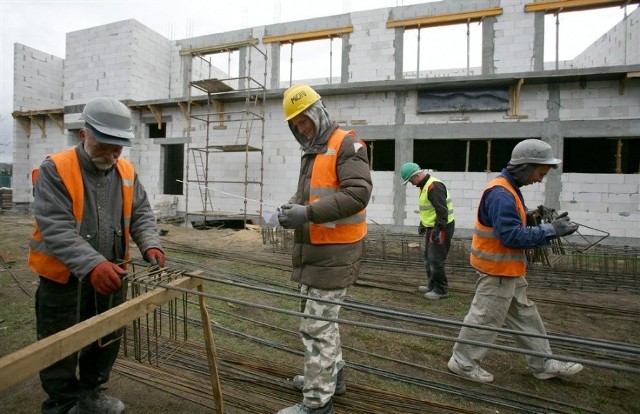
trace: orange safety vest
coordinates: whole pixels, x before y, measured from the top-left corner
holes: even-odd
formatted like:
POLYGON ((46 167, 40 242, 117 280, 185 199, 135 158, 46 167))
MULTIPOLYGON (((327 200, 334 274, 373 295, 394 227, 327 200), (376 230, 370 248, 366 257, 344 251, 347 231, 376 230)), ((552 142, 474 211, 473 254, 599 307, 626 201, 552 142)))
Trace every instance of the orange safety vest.
MULTIPOLYGON (((73 214, 76 221, 76 230, 79 234, 82 222, 84 203, 84 189, 79 160, 75 149, 72 148, 50 156, 71 198, 73 214)), ((31 269, 40 275, 59 283, 66 284, 71 273, 69 268, 58 259, 50 255, 43 241, 42 237, 36 222, 30 245, 28 263, 31 269)), ((125 246, 125 253, 124 260, 129 261, 129 247, 130 223, 133 204, 133 185, 135 176, 133 164, 121 157, 116 165, 116 169, 121 178, 123 203, 123 235, 125 246)))
MULTIPOLYGON (((354 131, 347 131, 337 128, 329 138, 327 151, 323 154, 318 154, 315 159, 311 177, 309 204, 325 196, 333 195, 340 190, 340 184, 338 180, 336 168, 337 164, 338 153, 345 136, 349 135, 357 137, 354 131)), ((362 239, 367 235, 366 214, 364 209, 354 215, 336 220, 332 222, 319 224, 310 223, 309 227, 311 244, 350 244, 362 239)))
MULTIPOLYGON (((493 227, 483 226, 476 217, 476 222, 472 240, 470 258, 470 264, 481 273, 496 276, 524 277, 526 273, 526 257, 524 249, 517 249, 509 248, 503 245, 495 233, 493 227)), ((526 222, 526 213, 525 208, 519 196, 505 177, 497 177, 488 184, 485 191, 497 186, 505 187, 513 196, 515 200, 517 209, 521 219, 521 226, 524 227, 526 222)))

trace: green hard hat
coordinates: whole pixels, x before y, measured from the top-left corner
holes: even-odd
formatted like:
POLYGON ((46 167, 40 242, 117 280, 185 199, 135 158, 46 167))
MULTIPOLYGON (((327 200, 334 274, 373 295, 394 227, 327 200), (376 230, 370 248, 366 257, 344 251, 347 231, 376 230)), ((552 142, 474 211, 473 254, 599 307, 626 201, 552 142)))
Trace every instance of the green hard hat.
POLYGON ((401 177, 403 180, 403 185, 407 183, 411 178, 412 177, 421 171, 421 170, 418 164, 412 162, 410 163, 404 163, 401 168, 400 173, 401 177))

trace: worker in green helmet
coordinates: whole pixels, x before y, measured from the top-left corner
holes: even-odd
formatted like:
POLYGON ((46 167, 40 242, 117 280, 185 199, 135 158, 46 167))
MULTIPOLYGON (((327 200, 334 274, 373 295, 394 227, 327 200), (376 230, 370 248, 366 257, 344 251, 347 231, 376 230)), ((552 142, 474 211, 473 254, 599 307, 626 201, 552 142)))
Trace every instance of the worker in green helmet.
POLYGON ((418 164, 411 162, 403 164, 400 171, 403 185, 409 182, 419 188, 418 199, 420 214, 419 234, 425 235, 425 260, 427 276, 427 283, 417 288, 427 299, 436 300, 449 297, 448 282, 444 265, 451 246, 451 242, 455 229, 455 225, 453 205, 449 192, 444 183, 421 168, 418 164))

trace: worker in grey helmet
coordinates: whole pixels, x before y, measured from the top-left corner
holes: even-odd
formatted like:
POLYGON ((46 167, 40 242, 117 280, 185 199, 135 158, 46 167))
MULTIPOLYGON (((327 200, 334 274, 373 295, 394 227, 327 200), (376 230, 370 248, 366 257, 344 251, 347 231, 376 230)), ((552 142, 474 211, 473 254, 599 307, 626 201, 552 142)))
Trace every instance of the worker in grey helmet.
POLYGON ((427 277, 427 283, 418 287, 419 291, 423 293, 425 298, 432 300, 438 300, 449 296, 448 281, 445 269, 445 262, 451 247, 451 242, 455 229, 455 220, 453 203, 448 189, 442 181, 420 168, 418 164, 411 162, 402 165, 400 173, 404 184, 410 183, 418 188, 418 200, 420 216, 419 234, 425 235, 425 246, 424 255, 427 277))
MULTIPOLYGON (((81 115, 84 125, 80 130, 80 145, 48 156, 38 168, 34 192, 34 208, 35 228, 29 247, 28 265, 40 277, 36 296, 36 330, 39 341, 122 303, 124 299, 123 278, 126 274, 126 263, 129 259, 129 242, 130 236, 148 263, 164 267, 165 261, 154 216, 145 190, 139 181, 132 163, 120 156, 124 146, 130 146, 134 137, 130 111, 124 104, 111 97, 98 97, 87 102, 81 115)), ((49 398, 42 403, 42 413, 94 413, 115 414, 124 412, 125 406, 119 399, 106 395, 103 386, 108 380, 120 346, 120 333, 113 333, 56 362, 40 372, 41 385, 49 398)))
POLYGON ((572 234, 578 229, 578 225, 572 222, 566 213, 560 214, 554 221, 533 226, 526 226, 526 210, 520 187, 541 182, 551 169, 556 169, 562 160, 555 158, 551 146, 540 140, 530 139, 519 142, 513 149, 510 161, 500 174, 488 184, 479 202, 471 247, 470 263, 476 269, 477 277, 475 296, 463 323, 474 326, 462 326, 458 338, 469 342, 455 342, 448 367, 454 373, 477 382, 493 382, 494 376, 479 366, 489 349, 476 343, 493 343, 499 332, 482 328, 500 328, 504 325, 515 332, 514 337, 519 347, 545 356, 526 355, 526 361, 535 378, 543 380, 559 376, 570 376, 582 371, 583 365, 572 362, 554 360, 544 325, 534 303, 527 298, 526 268, 527 264, 525 249, 550 246, 551 239, 572 234), (533 335, 518 335, 517 331, 533 335))
POLYGON ((294 229, 294 244, 292 254, 293 271, 292 280, 298 283, 303 300, 299 306, 304 315, 301 319, 299 330, 304 348, 304 374, 293 377, 293 386, 302 391, 302 402, 278 411, 279 414, 331 414, 335 412, 332 396, 346 393, 339 325, 336 321, 347 290, 358 278, 365 237, 367 233, 366 210, 371 194, 372 186, 366 146, 353 131, 343 130, 332 120, 318 93, 308 85, 298 84, 286 90, 283 97, 283 111, 289 128, 302 151, 300 171, 296 192, 282 207, 278 219, 283 228, 294 229), (332 320, 315 319, 314 315, 332 320))

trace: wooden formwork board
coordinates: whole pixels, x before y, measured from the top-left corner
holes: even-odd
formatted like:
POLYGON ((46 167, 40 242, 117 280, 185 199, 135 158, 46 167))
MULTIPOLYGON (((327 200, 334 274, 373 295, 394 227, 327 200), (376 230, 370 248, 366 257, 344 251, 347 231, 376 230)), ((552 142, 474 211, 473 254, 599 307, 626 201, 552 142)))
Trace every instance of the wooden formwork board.
MULTIPOLYGON (((21 349, 0 359, 0 392, 36 374, 43 369, 105 336, 121 328, 132 321, 141 317, 182 294, 183 292, 169 288, 156 288, 154 290, 132 299, 116 307, 21 349)), ((168 286, 184 289, 193 289, 203 284, 203 280, 192 276, 186 276, 167 283, 168 286)))

